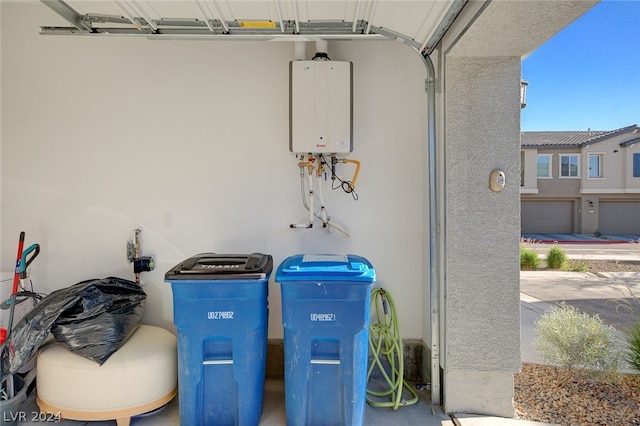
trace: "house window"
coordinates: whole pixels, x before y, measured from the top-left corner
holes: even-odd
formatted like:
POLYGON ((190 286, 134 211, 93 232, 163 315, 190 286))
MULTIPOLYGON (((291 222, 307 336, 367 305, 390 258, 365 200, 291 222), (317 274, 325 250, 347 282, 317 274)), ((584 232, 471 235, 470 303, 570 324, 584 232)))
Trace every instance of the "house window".
POLYGON ((633 177, 640 177, 640 153, 634 153, 633 156, 633 177))
POLYGON ((589 178, 603 178, 602 171, 602 164, 603 154, 589 154, 589 178))
POLYGON ((537 178, 546 178, 551 177, 551 158, 552 158, 551 154, 537 154, 537 178))
POLYGON ((562 155, 561 153, 560 158, 560 177, 580 177, 579 171, 580 167, 579 154, 568 154, 562 155))

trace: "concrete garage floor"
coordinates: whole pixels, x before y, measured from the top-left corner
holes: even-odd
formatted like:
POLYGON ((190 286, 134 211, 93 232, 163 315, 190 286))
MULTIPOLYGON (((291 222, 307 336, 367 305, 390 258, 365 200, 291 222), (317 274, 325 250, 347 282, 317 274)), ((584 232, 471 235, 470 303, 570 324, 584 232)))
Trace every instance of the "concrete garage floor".
MULTIPOLYGON (((447 415, 438 407, 432 408, 429 393, 424 391, 418 391, 419 401, 413 405, 401 407, 396 411, 390 408, 375 408, 367 405, 365 409, 365 418, 364 425, 369 426, 386 426, 393 425, 416 426, 532 426, 546 425, 541 423, 495 417, 459 414, 453 419, 447 415)), ((286 424, 285 409, 284 403, 285 399, 284 380, 270 379, 265 382, 265 397, 260 426, 282 426, 286 424)), ((178 398, 176 397, 168 404, 155 412, 131 418, 130 426, 179 426, 179 417, 178 398)), ((19 409, 27 418, 26 422, 19 421, 17 425, 41 425, 43 421, 32 421, 33 417, 39 412, 35 399, 35 392, 32 392, 19 409)), ((116 426, 115 420, 90 422, 67 420, 63 420, 55 424, 66 426, 116 426)))
MULTIPOLYGON (((416 425, 429 426, 454 426, 449 416, 443 413, 439 407, 432 410, 429 393, 425 391, 419 391, 419 400, 416 404, 402 407, 395 411, 390 408, 375 408, 367 405, 365 409, 365 424, 375 426, 386 426, 396 424, 400 424, 408 426, 416 425)), ((265 398, 260 425, 269 426, 279 426, 286 425, 284 380, 270 379, 265 382, 265 398)), ((176 397, 169 404, 153 413, 131 418, 131 426, 179 426, 179 415, 178 398, 176 397)), ((32 421, 35 414, 39 412, 35 399, 35 392, 32 392, 20 409, 27 417, 27 422, 18 422, 18 425, 41 425, 42 422, 32 421)), ((96 421, 92 422, 63 420, 57 424, 65 426, 112 426, 116 424, 115 420, 107 421, 96 421)))

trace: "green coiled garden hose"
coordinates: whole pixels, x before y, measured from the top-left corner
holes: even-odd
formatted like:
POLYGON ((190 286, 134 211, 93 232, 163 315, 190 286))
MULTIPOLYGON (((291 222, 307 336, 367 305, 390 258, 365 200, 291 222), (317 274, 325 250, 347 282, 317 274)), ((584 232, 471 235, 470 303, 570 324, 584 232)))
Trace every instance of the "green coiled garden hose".
POLYGON ((367 403, 375 407, 390 407, 397 411, 399 406, 412 405, 418 401, 418 395, 407 383, 404 379, 404 367, 403 346, 401 338, 395 305, 391 295, 385 290, 381 288, 372 289, 371 298, 372 310, 375 314, 377 321, 371 323, 369 330, 369 346, 372 352, 373 359, 368 369, 367 380, 368 383, 372 373, 377 366, 389 387, 387 391, 375 391, 367 388, 367 403), (403 399, 403 388, 407 389, 412 396, 409 400, 403 399), (383 365, 381 359, 384 355, 389 364, 388 372, 383 365), (389 401, 382 401, 378 399, 389 397, 389 401))

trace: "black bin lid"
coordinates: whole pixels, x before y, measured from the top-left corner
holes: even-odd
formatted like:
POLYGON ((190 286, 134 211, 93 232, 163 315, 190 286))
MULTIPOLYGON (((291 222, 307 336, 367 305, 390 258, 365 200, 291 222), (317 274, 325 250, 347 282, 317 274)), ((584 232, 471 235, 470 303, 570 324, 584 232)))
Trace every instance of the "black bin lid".
POLYGON ((203 253, 194 256, 182 262, 174 267, 165 274, 165 280, 241 280, 254 279, 259 280, 268 278, 273 266, 273 256, 259 253, 245 254, 225 254, 203 253))

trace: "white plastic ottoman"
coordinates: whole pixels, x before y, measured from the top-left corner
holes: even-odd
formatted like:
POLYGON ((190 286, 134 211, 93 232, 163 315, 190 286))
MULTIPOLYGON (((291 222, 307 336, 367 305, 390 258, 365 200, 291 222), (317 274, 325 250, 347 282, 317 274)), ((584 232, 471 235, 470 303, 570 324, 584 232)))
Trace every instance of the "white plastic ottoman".
POLYGON ((177 394, 177 354, 176 337, 166 329, 141 324, 127 342, 102 365, 71 352, 58 343, 46 347, 37 355, 37 404, 42 412, 59 413, 61 418, 75 420, 116 420, 118 426, 129 426, 131 417, 151 411, 168 403, 177 394))

